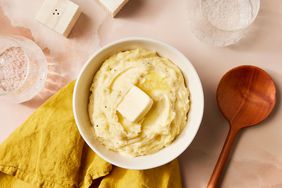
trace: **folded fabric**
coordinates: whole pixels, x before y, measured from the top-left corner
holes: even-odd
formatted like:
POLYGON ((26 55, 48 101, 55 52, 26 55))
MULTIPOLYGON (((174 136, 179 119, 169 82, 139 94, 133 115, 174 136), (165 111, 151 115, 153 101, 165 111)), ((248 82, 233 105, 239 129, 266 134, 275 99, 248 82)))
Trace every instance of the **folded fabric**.
POLYGON ((76 127, 72 110, 72 98, 74 81, 53 96, 39 108, 17 129, 0 145, 0 187, 8 188, 43 187, 49 188, 66 187, 88 187, 111 188, 122 188, 126 187, 139 188, 177 188, 181 187, 181 181, 178 163, 176 160, 163 166, 153 169, 140 171, 136 170, 128 170, 113 166, 102 159, 98 156, 85 144, 76 127))

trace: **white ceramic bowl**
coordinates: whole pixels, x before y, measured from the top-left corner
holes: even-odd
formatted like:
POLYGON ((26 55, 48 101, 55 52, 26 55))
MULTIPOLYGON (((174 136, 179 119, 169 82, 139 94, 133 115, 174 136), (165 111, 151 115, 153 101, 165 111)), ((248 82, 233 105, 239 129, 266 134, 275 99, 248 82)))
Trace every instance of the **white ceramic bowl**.
POLYGON ((127 38, 112 43, 102 48, 95 53, 94 54, 83 67, 79 75, 75 85, 73 100, 73 108, 75 120, 80 133, 85 141, 93 151, 105 160, 114 165, 128 169, 147 169, 157 167, 166 164, 179 156, 190 145, 198 130, 202 119, 204 104, 204 100, 202 86, 197 73, 190 61, 181 53, 176 49, 162 42, 145 38, 127 38), (94 138, 94 129, 91 124, 88 113, 88 106, 91 83, 95 74, 105 59, 114 54, 121 51, 137 48, 140 47, 157 51, 161 56, 169 58, 173 62, 182 70, 187 85, 190 91, 191 107, 188 116, 187 125, 177 138, 173 142, 172 144, 153 154, 147 155, 146 156, 132 157, 124 156, 116 152, 111 151, 107 149, 94 138))

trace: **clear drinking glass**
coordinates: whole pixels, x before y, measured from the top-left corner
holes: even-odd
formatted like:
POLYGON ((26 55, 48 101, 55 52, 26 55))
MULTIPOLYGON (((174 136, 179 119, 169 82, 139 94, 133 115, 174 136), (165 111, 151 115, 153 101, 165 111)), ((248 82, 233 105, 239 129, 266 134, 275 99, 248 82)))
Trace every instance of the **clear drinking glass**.
POLYGON ((189 18, 193 32, 200 40, 215 46, 227 46, 238 42, 241 38, 245 36, 247 32, 249 27, 253 22, 257 16, 260 8, 260 0, 188 0, 188 10, 189 18))
POLYGON ((38 94, 44 86, 47 75, 48 70, 47 63, 45 56, 40 48, 32 41, 26 38, 17 36, 0 36, 0 99, 13 102, 18 103, 24 102, 29 100, 38 94))

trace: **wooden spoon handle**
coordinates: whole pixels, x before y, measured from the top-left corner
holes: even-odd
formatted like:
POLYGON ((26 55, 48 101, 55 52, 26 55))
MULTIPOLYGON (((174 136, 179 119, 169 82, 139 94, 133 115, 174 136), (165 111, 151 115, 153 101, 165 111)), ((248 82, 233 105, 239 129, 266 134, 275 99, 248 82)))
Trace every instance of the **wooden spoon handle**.
MULTIPOLYGON (((229 155, 231 148, 233 142, 239 130, 235 128, 231 128, 229 131, 228 135, 226 139, 222 150, 219 158, 216 165, 214 170, 210 179, 207 187, 210 188, 216 188, 221 174, 229 155)), ((229 126, 232 127, 234 126, 229 126)))

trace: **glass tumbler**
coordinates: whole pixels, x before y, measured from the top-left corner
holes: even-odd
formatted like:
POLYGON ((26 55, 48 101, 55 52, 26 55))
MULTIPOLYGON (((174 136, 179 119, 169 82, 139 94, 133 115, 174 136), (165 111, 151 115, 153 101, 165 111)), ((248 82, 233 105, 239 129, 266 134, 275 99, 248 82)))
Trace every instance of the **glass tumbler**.
POLYGON ((17 36, 0 36, 0 99, 3 100, 16 103, 21 103, 27 101, 31 99, 35 96, 43 89, 47 76, 48 71, 47 62, 45 56, 42 51, 40 47, 38 46, 32 41, 26 38, 17 36))
POLYGON ((245 36, 247 32, 249 27, 253 22, 257 16, 260 8, 260 0, 188 0, 188 8, 189 20, 191 24, 192 31, 196 36, 200 40, 212 45, 222 47, 230 45, 238 42, 241 38, 245 36))

